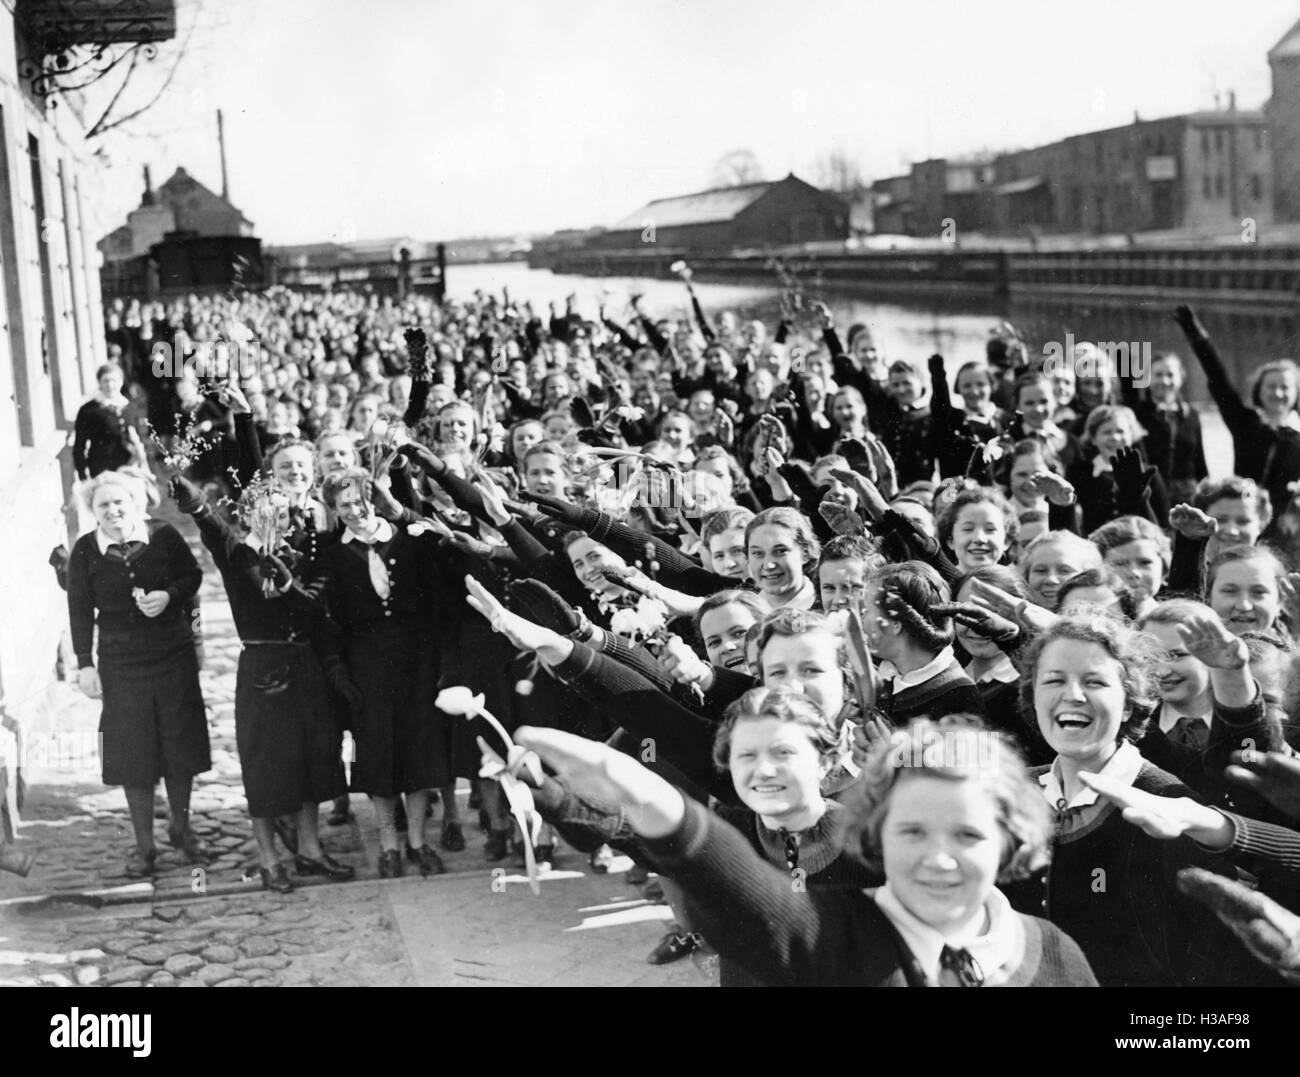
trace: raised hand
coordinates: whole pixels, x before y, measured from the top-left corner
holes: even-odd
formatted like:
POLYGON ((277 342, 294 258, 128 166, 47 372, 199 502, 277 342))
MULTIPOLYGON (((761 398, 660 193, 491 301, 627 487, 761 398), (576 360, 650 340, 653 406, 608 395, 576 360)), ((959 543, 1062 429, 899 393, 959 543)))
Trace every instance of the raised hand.
POLYGON ((1134 446, 1117 451, 1112 460, 1113 475, 1116 486, 1136 497, 1144 496, 1157 473, 1156 467, 1144 465, 1140 452, 1134 446))
POLYGON ((1185 868, 1177 874, 1177 885, 1183 893, 1210 908, 1258 960, 1277 971, 1291 984, 1300 984, 1300 917, 1269 897, 1238 882, 1202 868, 1185 868))
POLYGON ((932 605, 931 615, 950 617, 959 624, 985 639, 1001 643, 1013 641, 1021 635, 1021 630, 1015 622, 973 602, 954 602, 932 605))
POLYGON ((1212 612, 1189 612, 1176 626, 1189 654, 1211 668, 1231 670, 1241 670, 1249 663, 1249 653, 1245 642, 1229 632, 1217 615, 1212 612))
POLYGON ((498 528, 511 522, 511 514, 505 504, 506 498, 504 493, 497 484, 484 474, 476 485, 482 499, 486 515, 491 523, 498 528))
POLYGON ((821 517, 837 535, 861 534, 865 528, 863 519, 850 506, 847 499, 834 497, 829 492, 819 504, 817 510, 821 517))
POLYGON ((813 305, 823 330, 829 330, 834 329, 835 323, 834 316, 828 305, 822 301, 815 301, 813 305))
POLYGON ((552 630, 544 628, 508 610, 485 588, 471 576, 465 576, 468 604, 487 618, 494 632, 504 635, 514 646, 524 651, 535 652, 548 661, 558 663, 572 653, 573 643, 552 630))
POLYGON ((1036 492, 1040 494, 1053 504, 1064 506, 1073 504, 1076 498, 1075 488, 1065 478, 1050 471, 1043 470, 1034 472, 1030 480, 1036 492))
POLYGON ((1175 308, 1174 319, 1187 336, 1193 336, 1204 337, 1208 335, 1191 307, 1186 305, 1180 305, 1175 308))
POLYGON ((561 635, 572 637, 589 624, 584 614, 572 606, 550 587, 537 579, 516 580, 508 585, 509 598, 516 611, 530 620, 561 635))
POLYGON ((1148 835, 1161 840, 1173 840, 1185 836, 1216 850, 1226 849, 1233 841, 1234 826, 1220 811, 1186 797, 1175 798, 1153 795, 1103 776, 1083 771, 1078 775, 1085 784, 1120 807, 1125 821, 1139 827, 1148 835))
POLYGON ((971 580, 970 596, 973 603, 982 606, 1003 617, 1014 621, 1030 631, 1037 632, 1046 631, 1060 619, 1055 614, 1036 604, 1007 592, 976 577, 971 580))
POLYGON ((654 839, 668 836, 679 828, 686 809, 682 794, 666 781, 644 767, 629 756, 606 745, 559 730, 522 727, 513 734, 516 743, 534 752, 560 775, 574 792, 593 803, 621 807, 628 824, 642 837, 654 839))
POLYGON ((1191 540, 1207 539, 1217 532, 1218 524, 1216 520, 1201 510, 1182 502, 1172 508, 1169 515, 1169 526, 1179 534, 1191 540))
POLYGON ((888 503, 880 493, 874 482, 854 471, 833 468, 829 473, 858 495, 858 509, 873 522, 878 523, 889 509, 888 503))
POLYGON ((1300 820, 1300 759, 1281 752, 1238 751, 1231 754, 1232 764, 1224 770, 1227 779, 1264 797, 1269 803, 1295 820, 1300 820))
POLYGON ((695 684, 706 690, 711 685, 713 678, 712 667, 702 659, 676 633, 668 636, 659 659, 660 664, 666 673, 678 683, 685 685, 695 684))

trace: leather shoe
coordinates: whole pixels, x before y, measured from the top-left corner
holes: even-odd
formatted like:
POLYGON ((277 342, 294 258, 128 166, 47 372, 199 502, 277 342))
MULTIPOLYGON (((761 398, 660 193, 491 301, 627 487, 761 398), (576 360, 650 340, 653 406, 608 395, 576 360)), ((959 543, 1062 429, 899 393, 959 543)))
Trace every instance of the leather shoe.
POLYGON ((335 799, 333 807, 326 821, 328 825, 335 826, 347 825, 352 819, 348 796, 335 799))
POLYGON ((274 868, 270 869, 259 867, 259 873, 263 889, 281 893, 288 893, 293 891, 294 885, 282 863, 277 863, 274 868))
POLYGON ((378 865, 379 873, 382 878, 401 878, 404 871, 402 859, 400 852, 396 850, 388 850, 381 852, 378 865))
POLYGON ((426 844, 418 848, 407 846, 407 858, 418 865, 419 871, 423 877, 444 874, 447 869, 436 852, 426 844))
POLYGON ((350 880, 355 877, 356 872, 354 867, 339 862, 327 854, 323 853, 319 859, 312 859, 302 855, 296 856, 294 861, 295 873, 301 876, 322 876, 334 881, 350 880))
POLYGON ((510 833, 506 831, 490 831, 485 847, 485 858, 489 861, 499 861, 505 859, 509 853, 509 843, 510 833))
POLYGON ((169 843, 175 848, 181 851, 191 863, 206 863, 208 856, 208 849, 190 827, 186 826, 182 831, 174 827, 169 827, 169 843))
POLYGON ((465 841, 462 829, 459 823, 455 821, 447 821, 443 824, 440 844, 443 849, 452 852, 458 852, 465 850, 465 841))
POLYGON ((653 965, 662 965, 672 963, 690 955, 699 945, 699 936, 693 933, 677 932, 669 931, 647 957, 647 962, 653 965))
POLYGON ((129 855, 125 868, 125 875, 130 878, 140 878, 152 875, 155 869, 156 850, 142 850, 137 848, 129 855))

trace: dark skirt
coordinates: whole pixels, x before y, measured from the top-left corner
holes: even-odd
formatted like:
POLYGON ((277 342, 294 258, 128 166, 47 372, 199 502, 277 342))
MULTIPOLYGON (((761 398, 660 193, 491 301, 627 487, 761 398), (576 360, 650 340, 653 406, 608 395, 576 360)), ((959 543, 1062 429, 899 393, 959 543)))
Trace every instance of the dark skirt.
POLYGON ((296 813, 306 804, 321 803, 347 792, 341 755, 341 733, 332 696, 314 652, 307 645, 287 643, 257 643, 243 648, 238 665, 235 705, 236 736, 249 812, 256 819, 296 813))
POLYGON ((348 639, 346 659, 349 673, 363 696, 363 704, 352 720, 355 754, 351 774, 353 791, 384 797, 450 785, 452 779, 450 725, 453 719, 435 707, 438 685, 437 635, 431 626, 409 621, 397 621, 390 624, 374 625, 348 639))
POLYGON ((98 667, 103 689, 103 707, 100 725, 103 783, 109 785, 151 789, 160 779, 187 780, 211 768, 209 737, 193 639, 187 632, 169 641, 143 640, 132 646, 114 645, 112 641, 101 641, 98 667))

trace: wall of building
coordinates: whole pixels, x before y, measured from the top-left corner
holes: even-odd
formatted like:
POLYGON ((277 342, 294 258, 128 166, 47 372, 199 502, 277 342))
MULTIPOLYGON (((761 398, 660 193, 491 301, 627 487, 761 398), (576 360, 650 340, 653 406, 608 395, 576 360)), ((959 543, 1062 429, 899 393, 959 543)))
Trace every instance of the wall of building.
POLYGON ((838 199, 797 180, 788 180, 774 186, 735 217, 733 233, 734 245, 745 247, 846 239, 849 235, 848 206, 838 199))
POLYGON ((1194 120, 1186 129, 1183 154, 1185 164, 1184 211, 1181 225, 1189 228, 1223 230, 1238 227, 1242 219, 1248 217, 1260 224, 1272 223, 1273 214, 1271 146, 1266 123, 1233 122, 1226 112, 1223 119, 1194 120))
POLYGON ((3 271, 0 314, 8 328, 0 334, 0 582, 0 708, 19 719, 42 708, 52 683, 59 641, 66 624, 66 605, 47 561, 51 548, 69 541, 66 495, 71 479, 68 427, 93 385, 94 370, 105 354, 95 238, 106 230, 106 215, 99 201, 96 167, 85 150, 74 107, 68 103, 47 112, 19 80, 12 13, 0 8, 0 267, 3 271))
POLYGON ((1271 63, 1273 80, 1273 94, 1267 109, 1272 141, 1272 181, 1274 185, 1276 220, 1288 222, 1300 221, 1300 57, 1276 57, 1271 63))

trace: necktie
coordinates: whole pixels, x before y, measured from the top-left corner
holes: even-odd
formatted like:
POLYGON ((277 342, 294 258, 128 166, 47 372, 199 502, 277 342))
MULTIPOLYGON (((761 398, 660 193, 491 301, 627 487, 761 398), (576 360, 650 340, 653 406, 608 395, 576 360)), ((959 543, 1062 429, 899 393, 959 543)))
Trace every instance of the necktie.
POLYGON ((368 545, 368 560, 369 574, 373 589, 379 598, 386 599, 391 595, 390 578, 382 557, 374 545, 368 545))
POLYGON ((144 549, 146 544, 139 541, 130 541, 123 543, 113 543, 108 548, 108 555, 114 559, 126 562, 140 550, 144 549))
POLYGON ((971 987, 979 987, 983 985, 985 977, 981 966, 966 948, 956 949, 945 945, 941 951, 940 960, 941 969, 939 978, 940 986, 971 987))
POLYGON ((1167 736, 1171 743, 1190 749, 1198 753, 1203 752, 1207 742, 1209 729, 1201 718, 1185 716, 1178 719, 1175 725, 1168 731, 1167 736))

